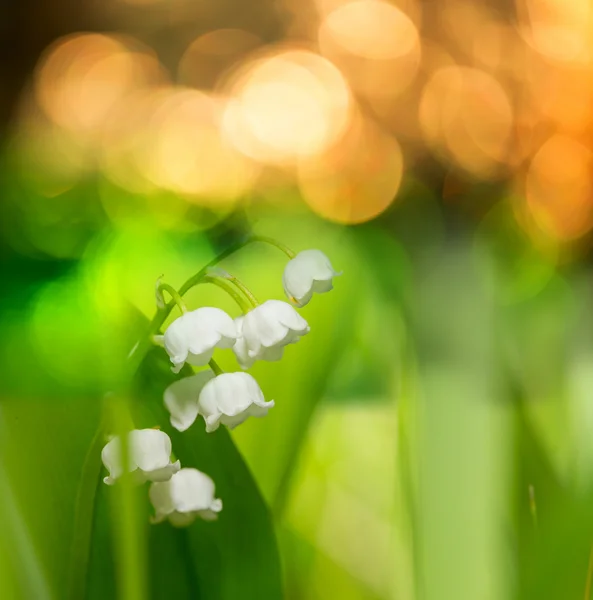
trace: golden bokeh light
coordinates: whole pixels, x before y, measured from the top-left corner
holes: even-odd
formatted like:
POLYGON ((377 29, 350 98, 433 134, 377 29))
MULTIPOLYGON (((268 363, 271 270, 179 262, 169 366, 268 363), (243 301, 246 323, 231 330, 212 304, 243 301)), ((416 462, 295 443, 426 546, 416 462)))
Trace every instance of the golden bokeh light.
POLYGON ((392 5, 378 0, 357 0, 337 8, 326 17, 320 29, 320 37, 321 43, 332 43, 351 54, 363 58, 374 60, 386 60, 398 58, 409 53, 417 45, 418 39, 417 30, 409 17, 392 5))
POLYGON ((265 164, 278 165, 294 164, 299 160, 321 154, 338 141, 344 132, 351 118, 352 102, 348 87, 339 71, 327 60, 311 52, 303 50, 285 50, 256 60, 243 67, 228 83, 231 98, 224 115, 223 125, 226 136, 244 154, 265 164))
POLYGON ((591 41, 591 28, 593 24, 593 6, 590 0, 517 0, 517 12, 519 19, 519 29, 526 42, 537 52, 549 60, 561 63, 584 64, 589 64, 593 57, 593 51, 591 41))
POLYGON ((128 104, 122 107, 111 123, 104 142, 105 168, 110 179, 119 185, 133 191, 144 191, 154 188, 174 191, 190 199, 199 197, 201 203, 216 203, 233 201, 250 188, 257 174, 256 165, 240 153, 221 136, 220 118, 224 110, 224 101, 195 90, 164 88, 157 92, 132 96, 128 104))
MULTIPOLYGON (((175 82, 170 82, 154 51, 124 35, 80 32, 58 39, 43 53, 20 104, 12 141, 18 169, 34 171, 28 182, 46 197, 61 193, 97 172, 132 196, 141 194, 154 200, 175 196, 183 214, 189 202, 205 205, 204 212, 220 213, 232 210, 239 198, 255 198, 270 189, 291 189, 288 203, 301 194, 314 212, 339 223, 360 223, 380 215, 397 195, 405 169, 411 174, 432 152, 448 174, 443 183, 482 180, 525 184, 529 199, 518 204, 540 236, 551 234, 558 240, 574 240, 590 229, 589 188, 583 177, 590 157, 586 146, 591 126, 593 43, 593 4, 588 0, 515 0, 516 20, 496 7, 467 0, 445 0, 428 15, 419 0, 311 0, 305 5, 286 0, 282 39, 276 45, 265 44, 269 31, 246 23, 221 29, 220 21, 204 22, 205 28, 189 28, 165 57, 175 72, 175 82)), ((151 4, 162 0, 121 0, 133 4, 151 4)), ((183 10, 174 19, 185 19, 183 10)))
MULTIPOLYGON (((421 22, 421 4, 416 0, 375 0, 378 1, 384 1, 390 6, 392 6, 403 12, 410 17, 418 27, 421 22)), ((344 6, 352 3, 357 0, 314 0, 316 10, 321 20, 331 13, 344 6)))
POLYGON ((346 224, 360 223, 370 220, 385 211, 393 202, 400 187, 403 171, 403 158, 401 150, 396 140, 384 132, 370 120, 360 116, 353 124, 342 144, 316 160, 301 164, 299 171, 299 187, 304 199, 315 212, 327 219, 346 224))
POLYGON ((220 77, 248 54, 262 44, 261 39, 254 34, 240 29, 219 29, 205 34, 199 37, 190 44, 182 56, 178 68, 178 80, 181 84, 202 89, 213 89, 220 77))
POLYGON ((423 92, 419 110, 420 122, 427 140, 437 151, 444 154, 470 173, 486 178, 498 175, 502 164, 508 159, 513 121, 513 111, 509 100, 503 88, 493 77, 482 71, 473 68, 451 66, 438 70, 427 84, 423 92))
POLYGON ((223 101, 196 91, 182 90, 175 93, 162 104, 154 114, 151 125, 155 133, 154 144, 150 147, 146 164, 146 176, 158 186, 191 196, 201 196, 203 201, 217 202, 236 199, 251 187, 257 172, 253 163, 242 155, 220 135, 220 119, 224 106, 223 101))
POLYGON ((35 77, 35 91, 37 100, 45 112, 56 124, 73 131, 90 133, 100 129, 110 110, 123 98, 135 89, 160 79, 161 74, 158 62, 149 53, 131 51, 122 41, 110 36, 98 34, 76 34, 58 40, 46 52, 37 69, 35 77))
POLYGON ((419 34, 416 26, 410 17, 393 5, 379 0, 356 0, 338 7, 325 17, 319 28, 319 44, 322 54, 334 62, 343 72, 354 90, 365 98, 393 98, 407 88, 414 78, 418 70, 421 55, 419 34))
POLYGON ((561 69, 551 65, 538 63, 532 70, 536 76, 530 78, 531 103, 540 118, 550 120, 556 124, 556 129, 568 134, 574 134, 578 135, 587 131, 591 125, 591 107, 593 103, 593 78, 590 70, 581 66, 573 66, 561 69))
POLYGON ((99 167, 107 178, 113 183, 133 193, 149 193, 155 189, 155 185, 146 178, 142 160, 138 158, 147 150, 152 142, 150 131, 147 127, 156 109, 171 93, 170 88, 163 87, 159 89, 143 90, 138 90, 127 97, 125 101, 118 104, 110 113, 105 123, 100 141, 100 150, 98 159, 99 167))
POLYGON ((593 183, 591 176, 593 165, 593 154, 590 149, 572 138, 562 135, 555 135, 546 141, 533 158, 527 175, 525 188, 527 204, 534 219, 539 227, 547 234, 563 240, 573 239, 581 236, 593 228, 593 183))

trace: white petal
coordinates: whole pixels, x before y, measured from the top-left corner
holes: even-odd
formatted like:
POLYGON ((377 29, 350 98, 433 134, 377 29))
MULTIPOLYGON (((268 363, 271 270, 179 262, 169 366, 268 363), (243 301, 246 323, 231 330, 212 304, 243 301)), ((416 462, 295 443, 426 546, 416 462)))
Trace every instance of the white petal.
POLYGON ((247 349, 248 356, 253 359, 261 358, 262 348, 271 348, 277 346, 281 347, 294 342, 298 337, 306 334, 309 330, 308 324, 288 303, 276 300, 269 300, 253 310, 245 316, 242 333, 247 349), (297 337, 291 332, 297 332, 297 337))
POLYGON ((203 389, 199 399, 199 412, 204 416, 207 432, 215 431, 221 423, 233 428, 242 423, 250 416, 265 416, 268 409, 274 406, 274 401, 266 402, 262 391, 254 378, 248 373, 225 373, 208 382, 203 389))
POLYGON ((309 249, 301 252, 286 265, 283 275, 283 284, 286 295, 299 306, 305 306, 310 300, 313 293, 323 293, 332 290, 332 278, 341 274, 334 270, 327 256, 321 251, 314 249, 309 249), (329 282, 329 285, 315 286, 315 282, 329 282))
POLYGON ((198 414, 198 397, 205 384, 215 376, 210 370, 205 370, 194 375, 173 382, 164 392, 164 403, 171 415, 171 423, 178 431, 184 431, 190 427, 194 422, 198 414))
POLYGON ((258 418, 261 418, 267 416, 269 408, 274 407, 274 401, 264 402, 264 406, 254 403, 241 413, 233 416, 221 415, 220 422, 231 429, 233 429, 247 420, 251 416, 258 418))
POLYGON ((209 415, 204 415, 204 418, 206 426, 206 432, 211 433, 215 431, 219 428, 220 421, 222 414, 217 412, 209 415))
MULTIPOLYGON (((269 348, 262 347, 257 359, 269 362, 276 362, 280 360, 283 356, 284 350, 284 346, 277 346, 269 348)), ((251 359, 253 363, 254 359, 251 359)))
POLYGON ((219 511, 212 510, 208 509, 210 510, 199 511, 198 510, 197 515, 202 519, 206 521, 214 521, 218 519, 218 514, 217 514, 219 511))
POLYGON ((290 305, 288 303, 276 300, 267 301, 271 309, 273 309, 274 318, 278 320, 282 324, 289 329, 302 335, 306 334, 310 329, 306 320, 298 314, 296 310, 290 305))
POLYGON ((252 403, 251 391, 246 382, 250 379, 254 379, 246 373, 223 373, 207 383, 200 394, 199 399, 199 412, 205 417, 212 415, 223 414, 234 415, 244 410, 252 403))
POLYGON ((151 520, 154 524, 168 518, 172 525, 179 527, 186 526, 192 523, 196 516, 209 520, 214 520, 218 511, 222 510, 222 501, 214 497, 215 489, 214 483, 211 478, 196 469, 190 468, 183 468, 166 483, 153 483, 149 490, 149 497, 155 509, 155 515, 151 520))
POLYGON ((155 516, 153 522, 159 522, 165 519, 170 514, 174 512, 175 508, 170 491, 170 481, 164 482, 152 483, 149 488, 149 498, 155 510, 155 516))
POLYGON ((243 335, 246 341, 251 356, 256 355, 260 350, 261 346, 270 347, 281 341, 286 336, 286 327, 279 322, 275 317, 274 307, 268 301, 254 309, 247 314, 243 325, 243 335))
MULTIPOLYGON (((133 430, 128 434, 129 446, 128 466, 127 471, 133 473, 133 478, 136 483, 143 483, 144 481, 163 480, 169 479, 173 473, 179 470, 179 463, 170 464, 171 443, 167 434, 161 431, 153 429, 145 429, 143 430, 133 430)), ((103 479, 106 484, 111 485, 123 474, 121 440, 119 436, 112 439, 102 450, 102 460, 109 472, 109 476, 103 479)))
POLYGON ((193 468, 184 468, 172 478, 170 483, 171 497, 176 510, 184 513, 210 509, 214 501, 215 486, 213 481, 210 477, 198 470, 193 468))
POLYGON ((212 307, 204 307, 184 314, 170 324, 164 335, 164 346, 174 366, 174 372, 178 372, 185 361, 195 366, 205 366, 211 358, 215 347, 231 348, 237 336, 236 327, 231 317, 220 309, 212 307))
POLYGON ((163 339, 164 347, 174 365, 183 364, 187 356, 189 349, 189 332, 187 314, 185 314, 173 321, 166 330, 163 339))
POLYGON ((235 324, 232 318, 222 310, 214 307, 203 307, 189 313, 190 341, 189 351, 193 354, 198 355, 206 353, 217 346, 225 348, 229 346, 229 341, 233 342, 237 337, 237 333, 235 324))
POLYGON ((168 517, 171 524, 172 525, 177 528, 186 527, 190 525, 195 521, 196 515, 195 513, 186 513, 172 512, 168 517))
POLYGON ((130 431, 130 445, 131 455, 135 464, 140 469, 145 472, 155 471, 167 466, 170 462, 171 448, 171 442, 169 437, 165 432, 155 429, 145 429, 130 431))
POLYGON ((239 338, 233 347, 233 352, 234 352, 238 362, 242 369, 247 370, 254 364, 255 360, 251 357, 250 358, 248 347, 245 338, 239 338))
POLYGON ((103 463, 109 474, 103 481, 108 485, 113 485, 118 477, 120 477, 123 472, 123 468, 121 458, 121 443, 119 438, 115 437, 106 444, 102 450, 101 457, 103 463))
POLYGON ((172 476, 180 470, 180 460, 173 463, 170 463, 164 467, 152 471, 146 472, 139 469, 136 471, 138 483, 143 483, 148 481, 153 482, 166 482, 170 480, 172 476))
POLYGON ((233 347, 233 351, 241 368, 245 370, 250 368, 255 361, 249 355, 249 351, 246 340, 242 333, 244 317, 240 316, 235 319, 235 323, 237 331, 238 337, 233 347))
POLYGON ((213 355, 214 351, 214 346, 200 354, 196 354, 192 352, 188 352, 186 360, 187 363, 193 366, 202 367, 208 364, 213 355))

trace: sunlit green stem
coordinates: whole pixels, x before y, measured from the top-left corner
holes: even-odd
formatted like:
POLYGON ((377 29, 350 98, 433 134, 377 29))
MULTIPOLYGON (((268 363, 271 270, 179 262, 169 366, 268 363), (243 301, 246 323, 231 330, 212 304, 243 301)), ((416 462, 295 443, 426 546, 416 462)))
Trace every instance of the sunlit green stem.
POLYGON ((242 296, 238 293, 230 282, 225 278, 217 276, 209 275, 204 277, 202 281, 198 282, 198 284, 207 283, 211 283, 222 289, 231 296, 241 309, 245 315, 251 308, 242 296))
POLYGON ((150 338, 151 342, 155 345, 160 347, 164 347, 164 336, 162 335, 152 335, 150 338))
POLYGON ((230 274, 228 274, 224 277, 233 284, 239 289, 243 292, 243 294, 247 297, 254 308, 258 306, 259 304, 258 300, 256 299, 254 295, 245 284, 241 282, 238 278, 230 274))
POLYGON ((256 241, 266 243, 276 247, 287 255, 291 259, 295 257, 296 253, 287 246, 278 241, 273 238, 265 236, 253 236, 251 241, 256 241))
POLYGON ((223 371, 213 358, 211 359, 208 364, 216 376, 218 376, 224 373, 223 371))
POLYGON ((169 293, 175 303, 183 314, 187 313, 187 308, 180 294, 171 285, 164 283, 160 283, 157 290, 161 294, 165 291, 169 293))

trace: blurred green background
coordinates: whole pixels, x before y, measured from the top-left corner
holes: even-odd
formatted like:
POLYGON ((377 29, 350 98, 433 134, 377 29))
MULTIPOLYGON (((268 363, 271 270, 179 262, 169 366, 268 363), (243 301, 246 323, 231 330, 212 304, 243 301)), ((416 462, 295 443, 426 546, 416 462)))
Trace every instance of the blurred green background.
MULTIPOLYGON (((558 0, 479 3, 471 0, 320 0, 241 3, 237 0, 110 0, 106 3, 26 0, 7 9, 2 26, 1 68, 0 259, 2 267, 0 393, 0 598, 10 600, 142 599, 263 600, 591 600, 593 583, 593 347, 591 247, 593 220, 592 104, 593 94, 593 10, 588 0, 558 0), (218 254, 250 234, 271 236, 297 251, 318 247, 342 273, 331 293, 317 296, 301 312, 312 330, 277 363, 258 362, 250 371, 276 406, 265 419, 250 419, 235 430, 205 434, 201 420, 183 435, 170 428, 162 403, 162 391, 173 378, 164 351, 155 348, 132 375, 126 358, 156 312, 154 286, 158 277, 177 288, 218 254), (177 459, 210 474, 225 505, 219 521, 176 530, 168 524, 150 525, 146 489, 103 486, 100 453, 107 435, 132 423, 169 432, 177 459)), ((283 298, 282 275, 287 258, 271 246, 253 243, 220 263, 248 285, 258 299, 283 298)), ((199 285, 184 296, 189 307, 217 306, 237 317, 237 306, 219 288, 199 285)), ((216 351, 216 360, 227 371, 239 370, 231 351, 216 351)))

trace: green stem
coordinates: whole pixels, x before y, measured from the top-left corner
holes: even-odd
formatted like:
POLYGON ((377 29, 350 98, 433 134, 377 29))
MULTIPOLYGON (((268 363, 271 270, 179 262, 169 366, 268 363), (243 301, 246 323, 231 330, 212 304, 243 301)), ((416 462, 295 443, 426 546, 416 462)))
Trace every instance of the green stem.
POLYGON ((164 336, 162 335, 153 335, 150 337, 150 341, 155 345, 160 347, 164 347, 164 336))
POLYGON ((207 283, 211 283, 222 289, 231 296, 241 309, 244 315, 252 308, 245 302, 245 300, 226 279, 218 276, 208 275, 203 278, 197 285, 207 283))
POLYGON ((244 295, 248 298, 251 303, 253 308, 257 307, 259 304, 258 300, 255 298, 254 294, 250 291, 248 287, 236 277, 230 274, 227 274, 224 279, 228 280, 233 284, 240 290, 242 291, 244 295))
POLYGON ((224 372, 216 362, 213 358, 208 362, 209 366, 215 374, 217 376, 218 376, 224 373, 224 372))
POLYGON ((276 247, 287 255, 292 260, 297 254, 287 246, 278 241, 273 238, 265 236, 254 236, 250 239, 255 242, 255 241, 269 244, 276 247))
POLYGON ((158 287, 158 293, 162 294, 163 291, 167 291, 171 296, 173 300, 183 314, 187 314, 187 308, 180 294, 170 285, 165 283, 161 283, 158 287))

